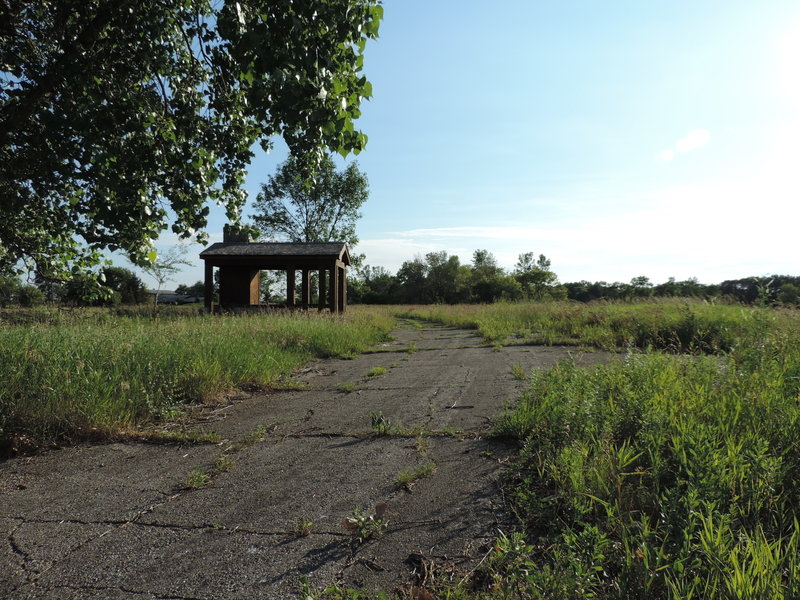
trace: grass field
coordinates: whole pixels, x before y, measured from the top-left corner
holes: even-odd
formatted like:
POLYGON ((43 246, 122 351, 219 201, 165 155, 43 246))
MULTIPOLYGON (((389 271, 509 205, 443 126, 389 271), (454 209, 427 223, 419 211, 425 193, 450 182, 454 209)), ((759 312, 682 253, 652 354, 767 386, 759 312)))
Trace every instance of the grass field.
POLYGON ((652 348, 685 353, 721 353, 761 338, 770 331, 782 331, 788 335, 800 336, 800 321, 795 310, 761 309, 732 304, 712 304, 698 301, 676 300, 663 300, 637 303, 594 303, 558 302, 536 303, 498 303, 489 305, 423 306, 398 308, 399 314, 477 330, 488 342, 548 344, 583 344, 611 350, 632 347, 643 349, 652 348))
POLYGON ((442 598, 582 598, 763 599, 800 597, 800 345, 798 312, 679 302, 639 304, 551 305, 496 305, 481 307, 419 307, 404 314, 477 329, 489 341, 528 341, 570 342, 627 349, 616 362, 586 370, 567 364, 531 376, 530 388, 495 424, 495 434, 519 446, 519 457, 507 475, 507 493, 519 522, 518 530, 501 536, 478 577, 482 585, 441 591, 442 598))
POLYGON ((387 336, 395 321, 385 310, 350 310, 345 318, 316 314, 266 314, 243 317, 231 316, 203 316, 190 309, 162 310, 156 318, 147 310, 118 313, 100 309, 64 311, 43 309, 0 312, 0 450, 9 451, 19 441, 36 444, 57 442, 87 436, 102 436, 178 415, 188 403, 203 401, 236 387, 248 385, 269 386, 290 375, 293 370, 313 357, 354 355, 387 336))
MULTIPOLYGON (((172 417, 186 405, 245 384, 271 385, 313 356, 347 356, 385 338, 393 325, 393 315, 427 319, 476 330, 490 343, 569 343, 620 350, 619 361, 583 370, 567 362, 547 371, 529 374, 529 388, 495 423, 494 434, 518 447, 517 459, 506 471, 505 496, 517 519, 517 530, 502 533, 473 578, 435 591, 440 600, 629 598, 682 599, 800 599, 800 311, 673 301, 633 304, 500 304, 481 306, 364 308, 351 310, 345 319, 316 315, 271 315, 247 317, 198 317, 189 311, 165 312, 158 317, 112 314, 106 311, 1 313, 0 333, 0 434, 7 444, 23 435, 44 442, 79 436, 87 430, 114 431, 172 417)), ((360 592, 333 589, 315 598, 368 598, 360 592)))

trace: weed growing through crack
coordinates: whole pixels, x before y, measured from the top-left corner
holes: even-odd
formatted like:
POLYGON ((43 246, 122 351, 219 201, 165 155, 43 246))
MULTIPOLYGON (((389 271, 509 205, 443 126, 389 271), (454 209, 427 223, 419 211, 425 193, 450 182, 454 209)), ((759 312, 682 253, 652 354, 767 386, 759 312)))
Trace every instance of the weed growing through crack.
POLYGON ((523 367, 519 364, 514 364, 511 368, 512 374, 516 380, 526 380, 528 377, 523 367))
POLYGON ((415 450, 418 455, 422 456, 426 456, 428 451, 429 445, 427 438, 422 433, 417 436, 416 441, 416 445, 415 450))
POLYGON ((224 454, 218 454, 215 459, 215 463, 210 474, 212 477, 219 474, 229 471, 233 468, 234 463, 233 459, 229 456, 224 454))
POLYGON ((373 537, 377 537, 383 533, 388 526, 389 521, 384 518, 388 506, 384 503, 376 504, 373 512, 363 510, 357 507, 354 509, 351 516, 342 521, 342 525, 357 538, 358 542, 361 543, 373 537))
POLYGON ((186 488, 193 489, 199 489, 205 487, 210 482, 211 478, 210 476, 203 467, 195 467, 190 473, 186 482, 186 488))
POLYGON ((438 432, 443 435, 455 438, 460 438, 464 431, 449 426, 445 426, 438 432))
POLYGON ((405 470, 398 475, 395 483, 398 488, 411 491, 416 482, 424 478, 431 476, 436 470, 436 463, 430 462, 413 469, 405 470))
POLYGON ((410 341, 406 349, 407 354, 412 354, 418 351, 418 348, 415 341, 410 341))
POLYGON ((371 378, 383 375, 387 372, 387 368, 382 366, 375 366, 368 372, 367 377, 371 378))
POLYGON ((344 382, 337 385, 336 389, 343 393, 351 393, 356 391, 360 388, 358 384, 351 382, 344 382))
POLYGON ((374 434, 382 436, 390 433, 392 426, 391 421, 385 417, 381 410, 374 412, 370 412, 371 427, 374 434))
POLYGON ((261 425, 252 431, 236 441, 231 446, 231 451, 236 452, 262 441, 266 435, 269 428, 274 428, 277 424, 270 425, 272 426, 261 425))
POLYGON ((304 516, 295 518, 290 524, 290 532, 297 537, 304 537, 310 535, 312 531, 313 522, 304 516))
POLYGON ((144 434, 142 438, 160 442, 174 442, 186 444, 192 443, 196 444, 211 443, 219 443, 222 437, 216 432, 199 429, 188 429, 172 431, 167 430, 144 434))

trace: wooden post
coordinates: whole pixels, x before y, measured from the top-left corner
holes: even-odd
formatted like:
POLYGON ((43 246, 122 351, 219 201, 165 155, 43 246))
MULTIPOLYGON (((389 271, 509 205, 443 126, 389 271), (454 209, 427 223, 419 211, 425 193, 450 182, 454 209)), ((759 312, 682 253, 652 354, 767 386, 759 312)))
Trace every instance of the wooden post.
POLYGON ((287 307, 291 308, 295 306, 295 292, 296 284, 295 277, 296 275, 294 266, 289 266, 287 269, 287 307))
POLYGON ((205 308, 208 313, 213 313, 213 265, 209 260, 205 260, 204 287, 204 302, 205 308))
POLYGON ((322 311, 326 304, 326 269, 319 269, 319 291, 318 310, 322 311))
POLYGON ((304 309, 308 309, 310 302, 310 284, 309 269, 304 267, 301 271, 301 304, 304 309))
POLYGON ((339 276, 337 264, 334 264, 331 269, 330 292, 330 302, 329 304, 331 313, 336 313, 338 310, 339 298, 338 300, 339 284, 339 276))
POLYGON ((338 309, 340 313, 344 313, 346 308, 346 297, 347 293, 346 284, 346 271, 344 267, 337 267, 337 271, 339 271, 338 286, 338 309))

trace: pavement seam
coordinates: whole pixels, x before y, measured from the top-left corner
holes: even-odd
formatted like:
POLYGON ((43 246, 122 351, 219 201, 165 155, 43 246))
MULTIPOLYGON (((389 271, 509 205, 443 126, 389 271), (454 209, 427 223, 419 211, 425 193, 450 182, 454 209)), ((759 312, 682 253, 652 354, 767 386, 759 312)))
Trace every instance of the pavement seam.
MULTIPOLYGON (((109 526, 120 528, 131 525, 144 528, 155 528, 190 531, 208 530, 217 531, 225 531, 231 533, 243 533, 252 535, 271 536, 296 536, 290 531, 286 530, 270 531, 246 528, 238 526, 234 527, 219 526, 212 524, 202 524, 198 525, 120 520, 107 520, 91 521, 72 519, 26 519, 12 518, 22 521, 14 530, 25 524, 70 524, 86 526, 109 526)), ((337 537, 350 537, 350 534, 337 531, 325 531, 317 530, 308 535, 327 535, 337 537)), ((12 543, 12 549, 24 559, 30 561, 30 556, 21 549, 17 550, 16 545, 12 543)), ((86 542, 105 536, 107 532, 86 541, 86 542)))
POLYGON ((127 594, 132 594, 160 600, 213 600, 210 596, 203 597, 167 595, 158 594, 151 592, 134 590, 123 586, 110 586, 88 585, 75 586, 71 585, 55 585, 53 586, 40 586, 50 590, 58 590, 60 589, 73 590, 77 592, 86 591, 104 591, 117 590, 127 594))

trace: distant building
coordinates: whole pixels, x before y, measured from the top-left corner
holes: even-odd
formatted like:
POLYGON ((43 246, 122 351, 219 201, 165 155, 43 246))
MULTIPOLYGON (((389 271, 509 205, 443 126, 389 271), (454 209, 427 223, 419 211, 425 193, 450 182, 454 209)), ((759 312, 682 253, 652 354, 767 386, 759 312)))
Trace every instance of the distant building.
POLYGON ((174 290, 147 290, 147 295, 151 298, 158 296, 157 300, 158 304, 165 304, 178 305, 198 303, 203 302, 203 297, 177 294, 174 290))

